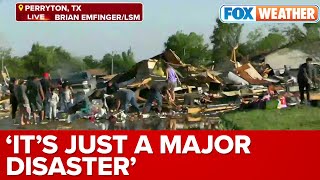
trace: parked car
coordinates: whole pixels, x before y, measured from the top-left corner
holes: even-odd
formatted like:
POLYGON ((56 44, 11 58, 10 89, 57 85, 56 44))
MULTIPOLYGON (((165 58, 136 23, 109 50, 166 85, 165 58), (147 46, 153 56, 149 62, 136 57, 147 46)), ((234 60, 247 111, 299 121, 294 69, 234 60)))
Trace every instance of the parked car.
POLYGON ((79 73, 74 73, 69 75, 66 79, 65 82, 67 82, 72 88, 75 93, 79 92, 80 91, 84 92, 85 94, 89 94, 87 93, 91 92, 96 89, 96 83, 97 85, 96 78, 89 73, 87 72, 77 72, 79 73))
POLYGON ((63 79, 58 78, 54 78, 49 81, 51 81, 51 85, 54 87, 57 87, 61 86, 64 81, 63 79))

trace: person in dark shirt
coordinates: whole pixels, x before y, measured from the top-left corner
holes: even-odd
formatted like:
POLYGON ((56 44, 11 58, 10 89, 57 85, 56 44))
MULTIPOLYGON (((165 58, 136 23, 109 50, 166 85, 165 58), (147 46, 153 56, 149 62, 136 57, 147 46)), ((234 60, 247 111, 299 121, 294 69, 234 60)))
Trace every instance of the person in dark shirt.
POLYGON ((19 106, 20 121, 20 125, 30 124, 29 120, 31 111, 28 96, 27 98, 26 89, 27 89, 25 81, 20 81, 16 91, 16 95, 19 106))
POLYGON ((41 82, 40 80, 43 90, 44 94, 50 93, 51 87, 50 74, 46 73, 44 73, 43 78, 42 80, 41 78, 41 82))
POLYGON ((15 120, 16 116, 17 109, 18 107, 18 103, 15 91, 16 91, 17 87, 19 82, 18 79, 14 78, 12 78, 10 84, 9 83, 10 99, 10 103, 12 107, 11 116, 12 114, 12 119, 15 120))
POLYGON ((168 84, 165 82, 160 82, 158 83, 154 83, 150 88, 150 93, 146 105, 145 103, 144 111, 142 112, 146 113, 149 112, 154 101, 156 101, 157 105, 158 112, 161 112, 162 110, 162 100, 165 95, 166 95, 170 98, 168 99, 172 99, 169 91, 168 84))
POLYGON ((307 95, 307 100, 310 101, 310 93, 311 85, 315 83, 316 77, 315 70, 312 64, 312 58, 307 58, 305 63, 301 65, 300 65, 297 79, 298 79, 299 88, 300 94, 301 104, 304 104, 305 102, 305 91, 307 95))
POLYGON ((271 78, 269 77, 275 76, 275 73, 272 67, 268 64, 266 64, 266 67, 263 74, 264 74, 264 78, 265 76, 271 78))
POLYGON ((27 83, 27 94, 29 101, 32 113, 33 113, 34 121, 35 124, 37 124, 37 115, 39 112, 40 120, 40 121, 44 120, 43 113, 42 115, 43 109, 43 102, 45 98, 44 96, 43 89, 39 80, 37 77, 30 77, 27 83))
POLYGON ((110 95, 116 93, 119 89, 119 88, 118 84, 110 81, 106 83, 106 94, 110 95))
POLYGON ((51 87, 52 89, 50 74, 48 73, 44 73, 43 77, 44 78, 40 80, 43 91, 45 98, 44 102, 43 103, 43 111, 41 112, 43 119, 45 115, 48 117, 49 117, 49 100, 52 92, 51 91, 51 87))

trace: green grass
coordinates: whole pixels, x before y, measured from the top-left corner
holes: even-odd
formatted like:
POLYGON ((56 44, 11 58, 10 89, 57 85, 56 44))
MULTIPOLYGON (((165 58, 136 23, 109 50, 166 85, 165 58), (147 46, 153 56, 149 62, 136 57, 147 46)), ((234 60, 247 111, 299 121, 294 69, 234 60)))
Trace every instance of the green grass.
POLYGON ((225 128, 229 129, 244 130, 320 130, 320 108, 304 107, 293 107, 293 108, 278 110, 279 109, 265 110, 255 110, 243 112, 237 111, 223 115, 222 117, 223 123, 225 128))

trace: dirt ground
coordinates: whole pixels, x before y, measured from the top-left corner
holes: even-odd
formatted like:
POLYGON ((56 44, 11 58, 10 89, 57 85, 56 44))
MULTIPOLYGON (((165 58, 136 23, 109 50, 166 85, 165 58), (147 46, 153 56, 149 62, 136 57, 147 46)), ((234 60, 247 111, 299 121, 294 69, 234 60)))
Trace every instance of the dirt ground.
POLYGON ((51 122, 47 120, 42 123, 35 125, 30 125, 20 126, 19 124, 15 124, 10 116, 10 114, 8 113, 0 113, 0 130, 65 130, 72 129, 85 130, 92 129, 94 125, 86 120, 78 120, 77 123, 72 123, 70 124, 65 122, 61 122, 57 121, 51 122), (92 128, 89 127, 91 126, 92 128))

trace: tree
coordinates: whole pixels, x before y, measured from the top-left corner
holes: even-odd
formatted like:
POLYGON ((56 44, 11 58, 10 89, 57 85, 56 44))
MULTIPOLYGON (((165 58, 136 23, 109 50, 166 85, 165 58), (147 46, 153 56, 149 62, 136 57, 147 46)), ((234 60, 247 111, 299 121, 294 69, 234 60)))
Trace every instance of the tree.
POLYGON ((18 57, 12 57, 11 53, 11 49, 5 48, 0 48, 0 55, 3 61, 4 66, 7 68, 8 72, 10 77, 14 77, 19 78, 23 77, 24 74, 27 74, 27 70, 23 67, 23 61, 18 57))
POLYGON ((248 36, 247 34, 247 39, 246 43, 241 43, 238 49, 241 54, 245 56, 247 55, 251 55, 252 54, 257 50, 258 44, 261 40, 263 37, 262 30, 259 28, 253 31, 249 32, 248 36))
POLYGON ((283 31, 286 37, 287 37, 288 43, 292 43, 297 42, 304 40, 305 36, 306 36, 303 32, 296 24, 292 24, 291 26, 286 27, 283 31))
POLYGON ((118 74, 118 73, 122 73, 127 71, 135 64, 134 55, 131 49, 131 48, 125 52, 123 52, 120 54, 112 54, 108 53, 105 55, 104 56, 101 61, 101 67, 110 72, 111 72, 112 66, 112 59, 113 61, 113 73, 118 74))
POLYGON ((181 31, 179 31, 169 37, 167 41, 164 45, 166 49, 170 49, 174 51, 183 61, 184 62, 188 64, 197 65, 203 64, 208 61, 209 61, 210 57, 210 53, 208 49, 208 44, 205 43, 202 35, 199 35, 193 32, 189 33, 191 34, 186 34, 181 31))
POLYGON ((243 27, 243 24, 233 23, 225 23, 221 22, 217 17, 216 22, 217 23, 214 27, 213 34, 210 38, 213 45, 212 54, 212 58, 217 64, 222 63, 226 62, 225 61, 230 59, 231 52, 234 47, 238 44, 239 44, 240 35, 243 27))
POLYGON ((10 76, 11 77, 20 78, 24 78, 26 74, 30 74, 29 73, 28 69, 24 68, 24 63, 20 57, 10 57, 5 59, 4 60, 4 64, 7 69, 10 76))
POLYGON ((99 61, 95 60, 92 55, 88 56, 85 56, 83 59, 83 61, 86 67, 90 69, 93 69, 99 67, 100 65, 99 61))
POLYGON ((316 23, 304 23, 303 26, 306 30, 306 36, 307 40, 316 41, 314 40, 319 40, 320 38, 320 22, 316 23))
POLYGON ((50 47, 51 48, 47 47, 49 48, 40 45, 39 43, 35 43, 34 45, 33 43, 31 50, 28 54, 29 55, 24 56, 23 59, 25 63, 25 67, 26 69, 30 69, 33 73, 34 71, 34 75, 40 75, 44 73, 44 72, 51 71, 53 68, 54 64, 56 64, 59 62, 54 62, 54 49, 50 47))
POLYGON ((274 50, 275 50, 281 47, 287 43, 286 41, 286 37, 279 33, 269 33, 269 34, 257 43, 257 51, 260 52, 268 52, 274 50))
POLYGON ((239 48, 239 53, 240 51, 242 55, 249 55, 251 56, 272 51, 282 47, 288 43, 290 39, 290 41, 296 41, 299 37, 299 33, 298 29, 292 29, 296 26, 292 26, 293 28, 289 27, 284 28, 284 30, 280 30, 280 29, 279 25, 275 25, 270 28, 268 34, 265 36, 260 28, 256 29, 253 31, 249 32, 249 33, 247 37, 247 41, 243 44, 241 44, 239 48))
POLYGON ((40 76, 45 72, 49 72, 53 74, 53 75, 60 76, 63 74, 67 74, 71 72, 78 71, 82 69, 82 66, 81 61, 77 60, 76 58, 72 57, 70 53, 66 51, 61 47, 49 46, 48 47, 40 45, 39 43, 35 43, 34 45, 33 43, 31 50, 26 56, 22 57, 23 63, 24 61, 24 67, 29 70, 31 75, 35 75, 40 76))

